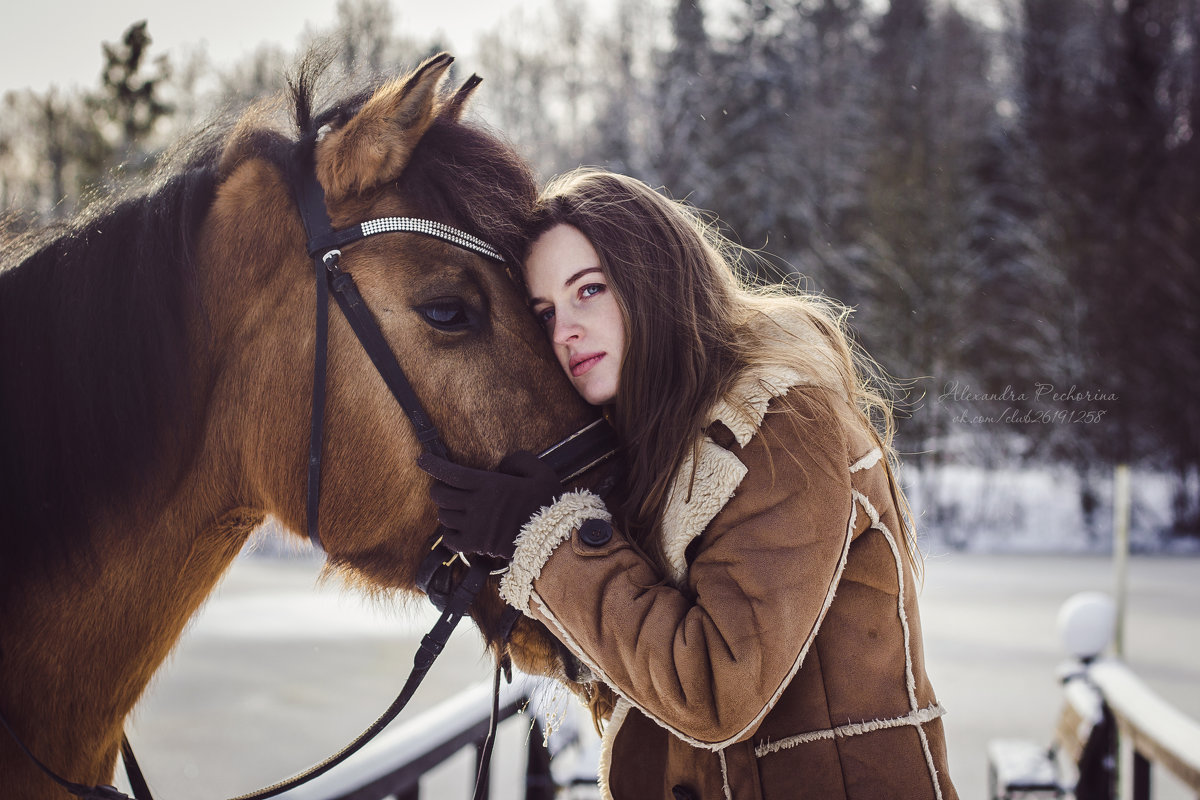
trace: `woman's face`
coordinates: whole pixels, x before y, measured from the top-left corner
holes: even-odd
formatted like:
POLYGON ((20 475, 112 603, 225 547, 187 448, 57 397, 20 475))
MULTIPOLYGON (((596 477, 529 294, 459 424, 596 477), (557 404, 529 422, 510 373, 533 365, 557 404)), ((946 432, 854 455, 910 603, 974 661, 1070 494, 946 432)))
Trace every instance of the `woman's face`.
POLYGON ((577 391, 592 405, 612 403, 617 391, 625 344, 624 322, 615 297, 601 269, 598 255, 589 240, 575 226, 560 224, 545 232, 534 243, 524 266, 527 285, 531 295, 530 306, 549 336, 560 363, 577 391))

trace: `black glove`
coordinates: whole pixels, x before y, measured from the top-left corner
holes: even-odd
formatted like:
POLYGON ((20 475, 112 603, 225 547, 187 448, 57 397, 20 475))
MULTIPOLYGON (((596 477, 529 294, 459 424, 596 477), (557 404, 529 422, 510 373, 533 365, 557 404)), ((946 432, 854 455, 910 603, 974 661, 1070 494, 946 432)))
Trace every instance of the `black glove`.
POLYGON ((494 472, 462 466, 425 452, 417 458, 417 465, 435 479, 430 491, 431 498, 438 508, 438 519, 448 530, 444 535, 446 544, 455 551, 469 554, 479 553, 507 560, 512 558, 515 548, 515 538, 521 527, 544 506, 551 504, 562 492, 563 488, 554 470, 531 453, 520 451, 505 457, 494 472))

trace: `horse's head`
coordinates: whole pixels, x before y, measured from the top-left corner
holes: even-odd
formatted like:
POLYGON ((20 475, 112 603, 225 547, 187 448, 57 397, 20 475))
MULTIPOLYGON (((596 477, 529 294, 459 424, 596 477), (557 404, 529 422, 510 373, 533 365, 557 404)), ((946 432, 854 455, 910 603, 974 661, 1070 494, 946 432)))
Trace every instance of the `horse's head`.
MULTIPOLYGON (((285 143, 248 122, 230 141, 222 158, 220 191, 204 237, 208 262, 236 264, 237 283, 216 287, 239 312, 219 334, 230 342, 226 414, 237 421, 247 503, 261 507, 295 533, 305 531, 305 484, 314 352, 314 277, 286 163, 309 148, 334 229, 384 217, 420 218, 452 226, 493 244, 511 262, 537 191, 527 166, 505 143, 460 119, 464 103, 478 81, 473 78, 454 94, 439 89, 452 59, 435 56, 410 75, 313 117, 309 111, 309 78, 303 74, 294 88, 301 142, 285 143)), ((569 386, 506 265, 437 239, 414 233, 386 233, 343 246, 340 265, 352 278, 456 462, 492 468, 510 451, 543 449, 596 416, 569 386)), ((416 567, 426 554, 437 519, 427 494, 430 479, 414 465, 421 448, 411 427, 336 304, 329 311, 327 402, 320 495, 320 538, 332 565, 348 568, 374 586, 413 589, 416 567)), ((559 649, 541 628, 523 620, 512 633, 510 650, 519 668, 563 675, 559 649)), ((474 617, 493 642, 503 606, 492 588, 477 601, 474 617)))

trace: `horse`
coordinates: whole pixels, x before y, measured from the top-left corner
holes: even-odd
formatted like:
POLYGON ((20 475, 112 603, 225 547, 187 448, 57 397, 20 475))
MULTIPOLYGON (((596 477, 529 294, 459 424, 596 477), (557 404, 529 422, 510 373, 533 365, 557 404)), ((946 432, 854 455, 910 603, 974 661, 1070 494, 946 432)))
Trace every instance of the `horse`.
MULTIPOLYGON (((462 113, 479 79, 448 87, 451 57, 441 53, 409 73, 315 111, 320 59, 308 58, 290 82, 293 129, 283 128, 262 106, 181 144, 149 184, 87 208, 68 223, 4 241, 0 272, 0 711, 26 747, 57 774, 84 784, 111 783, 126 718, 187 624, 252 534, 269 516, 298 537, 305 528, 306 474, 315 350, 313 269, 289 174, 298 148, 308 147, 334 228, 386 216, 430 219, 489 241, 511 266, 536 189, 530 170, 509 145, 462 113)), ((489 258, 435 238, 400 231, 346 245, 340 266, 352 276, 456 462, 489 468, 514 449, 538 451, 587 423, 594 414, 567 383, 511 274, 489 258)), ((328 316, 328 373, 319 503, 320 539, 329 565, 372 587, 415 593, 415 574, 436 523, 427 476, 414 465, 421 445, 343 316, 333 309, 328 316)), ((507 656, 524 671, 563 676, 569 671, 548 633, 525 618, 505 637, 499 630, 505 607, 491 584, 471 612, 497 658, 507 656)), ((66 796, 0 730, 0 769, 7 797, 38 800, 66 796)))

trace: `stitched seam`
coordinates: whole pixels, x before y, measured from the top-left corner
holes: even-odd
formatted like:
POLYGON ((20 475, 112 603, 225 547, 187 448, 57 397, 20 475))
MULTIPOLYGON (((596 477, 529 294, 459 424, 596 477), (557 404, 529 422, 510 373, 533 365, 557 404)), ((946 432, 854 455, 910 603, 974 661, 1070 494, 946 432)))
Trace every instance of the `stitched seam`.
POLYGON ((939 704, 935 703, 922 709, 912 711, 901 717, 852 723, 828 729, 813 731, 788 737, 771 742, 763 742, 755 747, 755 755, 759 758, 804 744, 825 740, 833 740, 866 734, 877 731, 909 726, 915 726, 924 740, 926 737, 921 726, 943 716, 946 710, 939 704))
MULTIPOLYGON (((863 493, 852 489, 852 493, 863 505, 871 519, 873 527, 880 530, 892 551, 897 571, 899 589, 898 594, 897 606, 904 637, 906 679, 910 702, 910 707, 914 713, 918 711, 918 702, 916 697, 914 672, 911 653, 911 642, 910 629, 905 608, 905 588, 903 560, 893 534, 880 520, 877 511, 863 493)), ((919 725, 917 730, 937 800, 943 800, 936 767, 925 731, 919 725)))
POLYGON ((603 800, 613 800, 610 777, 611 771, 612 754, 618 732, 623 724, 631 706, 624 698, 619 698, 602 736, 597 781, 603 800))
POLYGON ((871 520, 871 526, 883 534, 892 552, 897 571, 898 583, 897 611, 902 627, 905 655, 905 670, 907 689, 910 701, 910 711, 919 708, 915 690, 915 679, 912 662, 909 625, 905 608, 905 584, 903 570, 903 562, 893 535, 885 524, 881 521, 879 513, 864 493, 852 488, 852 496, 863 505, 871 520))
POLYGON ((647 717, 683 741, 702 749, 719 750, 735 742, 760 723, 778 700, 796 674, 814 640, 822 622, 833 601, 836 590, 846 565, 856 519, 857 510, 852 503, 851 512, 846 531, 845 540, 837 569, 814 627, 788 674, 760 712, 739 732, 721 742, 704 742, 693 738, 669 725, 619 690, 608 677, 579 646, 568 633, 535 591, 530 590, 530 608, 535 601, 542 615, 552 623, 559 634, 558 638, 619 696, 627 700, 647 717))
POLYGON ((719 758, 723 784, 723 789, 725 800, 732 800, 732 794, 729 782, 727 766, 724 749, 716 751, 719 758))
POLYGON ((922 726, 918 725, 917 730, 924 752, 929 770, 930 778, 933 785, 936 800, 943 800, 938 773, 934 761, 926 732, 922 726))

